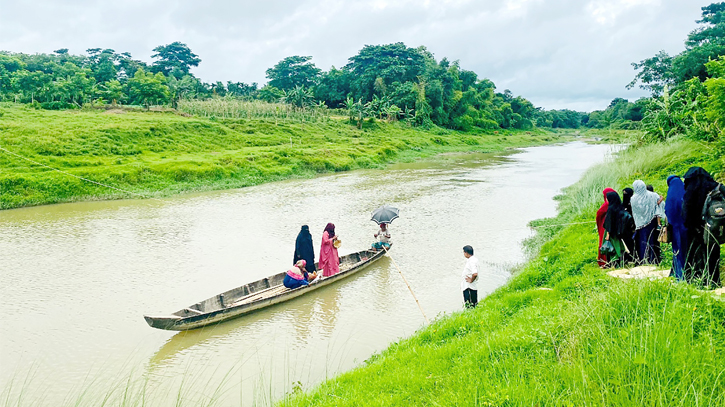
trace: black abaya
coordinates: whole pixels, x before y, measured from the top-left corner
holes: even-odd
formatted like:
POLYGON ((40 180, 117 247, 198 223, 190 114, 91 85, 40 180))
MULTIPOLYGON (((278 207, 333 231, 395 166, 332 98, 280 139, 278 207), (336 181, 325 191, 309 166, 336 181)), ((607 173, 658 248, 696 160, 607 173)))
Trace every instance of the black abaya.
POLYGON ((683 199, 682 213, 687 231, 688 244, 687 259, 685 267, 685 276, 686 280, 702 279, 708 284, 720 286, 720 248, 719 244, 706 245, 703 238, 704 228, 704 222, 702 218, 702 211, 707 195, 719 185, 705 170, 699 167, 691 167, 684 176, 685 191, 683 199))
POLYGON ((303 225, 296 239, 296 244, 293 263, 294 264, 301 259, 305 260, 306 264, 305 268, 307 272, 312 272, 316 271, 315 262, 315 257, 311 234, 310 234, 308 225, 303 225))

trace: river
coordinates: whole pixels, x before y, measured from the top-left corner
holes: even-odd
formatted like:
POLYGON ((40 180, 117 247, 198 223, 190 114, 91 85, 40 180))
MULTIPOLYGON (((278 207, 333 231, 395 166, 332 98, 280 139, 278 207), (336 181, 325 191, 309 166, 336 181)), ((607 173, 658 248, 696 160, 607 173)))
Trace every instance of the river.
POLYGON ((192 406, 210 398, 224 405, 265 405, 298 388, 309 389, 321 381, 361 364, 367 357, 424 326, 424 318, 390 258, 385 258, 348 279, 271 308, 209 328, 179 333, 151 329, 142 318, 144 314, 164 315, 229 289, 290 268, 296 235, 303 224, 309 224, 318 254, 321 231, 332 221, 343 243, 340 255, 368 248, 377 226, 369 220, 370 211, 383 203, 399 207, 402 215, 390 227, 394 244, 390 254, 405 275, 429 318, 461 310, 460 274, 465 261, 461 246, 472 244, 482 265, 478 298, 505 284, 513 267, 526 259, 520 242, 534 233, 526 226, 531 220, 556 215, 555 197, 562 188, 576 182, 588 167, 607 158, 613 147, 575 142, 562 145, 529 148, 505 155, 453 154, 415 163, 397 164, 382 170, 364 170, 268 184, 241 189, 178 196, 161 200, 130 200, 65 204, 0 211, 0 298, 3 308, 0 331, 0 392, 24 393, 22 405, 44 405, 97 404, 105 393, 126 391, 138 400, 144 392, 149 405, 175 404, 177 397, 192 406))

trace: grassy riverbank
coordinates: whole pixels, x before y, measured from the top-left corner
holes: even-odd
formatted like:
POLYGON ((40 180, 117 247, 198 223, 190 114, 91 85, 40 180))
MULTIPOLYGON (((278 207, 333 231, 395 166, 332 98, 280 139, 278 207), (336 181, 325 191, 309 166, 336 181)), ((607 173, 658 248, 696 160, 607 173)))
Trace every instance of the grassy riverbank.
MULTIPOLYGON (((403 123, 366 122, 361 131, 344 120, 328 119, 311 123, 253 119, 224 119, 188 117, 171 112, 149 112, 126 110, 92 110, 48 111, 6 103, 0 105, 0 147, 43 164, 72 174, 148 197, 165 196, 181 192, 235 188, 295 177, 310 177, 320 173, 377 167, 392 161, 413 159, 447 151, 468 151, 497 152, 509 148, 535 145, 563 140, 562 134, 539 131, 525 132, 499 131, 491 134, 463 133, 436 128, 427 130, 413 128, 403 123)), ((129 198, 138 196, 96 185, 40 166, 0 150, 0 209, 81 200, 129 198)))
POLYGON ((654 184, 656 190, 664 192, 667 174, 682 174, 690 165, 700 165, 722 176, 724 158, 713 146, 684 140, 627 150, 615 161, 592 168, 578 183, 567 189, 561 198, 558 217, 537 222, 539 226, 583 222, 591 223, 542 228, 538 236, 527 243, 539 253, 506 285, 480 303, 477 309, 448 316, 369 359, 364 365, 310 391, 293 395, 279 404, 286 406, 430 405, 451 406, 520 406, 645 405, 692 406, 725 405, 725 303, 686 284, 677 284, 672 281, 623 281, 609 278, 595 265, 597 237, 593 221, 604 187, 613 186, 620 190, 638 177, 654 184))

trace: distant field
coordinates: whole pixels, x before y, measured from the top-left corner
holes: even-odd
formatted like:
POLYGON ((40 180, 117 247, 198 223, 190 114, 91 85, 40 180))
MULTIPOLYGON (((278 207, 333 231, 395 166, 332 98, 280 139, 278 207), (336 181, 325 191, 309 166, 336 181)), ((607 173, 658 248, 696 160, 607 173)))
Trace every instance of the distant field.
MULTIPOLYGON (((492 134, 464 133, 439 129, 421 130, 399 122, 366 121, 361 131, 343 119, 326 117, 307 122, 296 120, 201 117, 177 114, 171 111, 149 112, 134 110, 77 110, 55 111, 37 110, 28 106, 0 103, 0 147, 54 168, 82 177, 146 196, 163 196, 181 192, 243 187, 293 177, 309 177, 319 173, 378 167, 394 160, 410 160, 447 151, 501 151, 507 148, 527 146, 560 141, 560 135, 541 131, 525 132, 498 131, 492 134)), ((81 200, 130 198, 134 195, 103 187, 36 165, 0 150, 0 209, 81 200)))

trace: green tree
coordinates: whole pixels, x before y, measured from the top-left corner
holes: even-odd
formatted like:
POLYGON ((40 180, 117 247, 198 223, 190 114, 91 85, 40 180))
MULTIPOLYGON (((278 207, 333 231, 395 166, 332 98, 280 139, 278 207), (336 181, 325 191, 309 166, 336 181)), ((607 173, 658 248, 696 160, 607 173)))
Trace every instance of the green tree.
POLYGON ((629 89, 639 83, 641 88, 649 90, 656 96, 660 95, 666 85, 678 86, 695 77, 703 81, 709 77, 706 66, 709 61, 725 54, 725 2, 719 2, 702 8, 702 19, 697 22, 701 25, 689 34, 685 44, 685 50, 672 58, 663 50, 653 57, 631 64, 638 72, 634 79, 628 86, 629 89))
POLYGON ((157 60, 152 63, 152 72, 160 72, 167 76, 173 74, 179 79, 184 75, 190 74, 190 69, 199 65, 201 60, 197 55, 193 53, 187 45, 177 41, 167 45, 158 46, 152 50, 156 53, 151 56, 157 60))
POLYGON ((294 87, 294 88, 284 92, 284 96, 282 98, 282 102, 290 104, 298 108, 305 108, 313 105, 314 99, 314 95, 311 89, 303 87, 298 85, 294 87))
POLYGON ((115 64, 117 56, 114 50, 108 49, 101 50, 100 48, 93 48, 86 51, 89 56, 88 60, 96 82, 101 83, 117 79, 118 70, 115 64))
POLYGON ((378 84, 378 88, 382 85, 389 86, 394 83, 417 82, 417 78, 425 72, 426 66, 426 55, 423 49, 410 48, 401 42, 395 44, 379 45, 367 45, 354 56, 350 58, 348 63, 344 68, 351 73, 351 89, 356 97, 369 101, 375 92, 375 83, 379 77, 383 82, 378 84))
POLYGON ((149 73, 145 73, 142 69, 138 69, 133 77, 128 80, 128 91, 131 103, 140 104, 149 109, 151 104, 163 104, 169 101, 170 95, 168 86, 166 84, 166 78, 160 72, 155 74, 149 73))
POLYGON ((115 79, 99 84, 97 94, 107 102, 109 102, 114 105, 121 101, 124 95, 123 88, 122 84, 118 80, 115 79))
POLYGON ((706 117, 710 120, 714 127, 713 132, 722 137, 725 133, 725 55, 716 60, 709 62, 706 66, 711 77, 704 82, 707 92, 705 111, 706 117))
POLYGON ((315 99, 324 101, 327 106, 331 108, 336 108, 341 106, 346 100, 347 96, 350 92, 350 82, 349 73, 344 70, 337 69, 333 66, 328 72, 323 72, 320 77, 318 82, 314 89, 315 99))
POLYGON ((260 99, 270 103, 279 101, 284 96, 284 92, 276 87, 267 84, 259 90, 258 94, 260 99))
POLYGON ((290 56, 277 63, 274 67, 267 69, 266 76, 269 80, 269 85, 284 91, 288 91, 293 89, 298 86, 308 88, 314 86, 317 82, 321 74, 321 70, 316 67, 314 63, 310 62, 312 56, 290 56))

